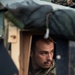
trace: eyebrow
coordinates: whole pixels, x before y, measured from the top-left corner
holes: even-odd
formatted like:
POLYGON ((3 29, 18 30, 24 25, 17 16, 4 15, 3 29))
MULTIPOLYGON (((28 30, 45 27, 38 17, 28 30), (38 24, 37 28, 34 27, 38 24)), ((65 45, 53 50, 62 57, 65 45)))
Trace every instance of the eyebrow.
MULTIPOLYGON (((41 52, 49 52, 46 50, 41 50, 41 52)), ((53 51, 54 51, 54 49, 50 50, 53 51)))

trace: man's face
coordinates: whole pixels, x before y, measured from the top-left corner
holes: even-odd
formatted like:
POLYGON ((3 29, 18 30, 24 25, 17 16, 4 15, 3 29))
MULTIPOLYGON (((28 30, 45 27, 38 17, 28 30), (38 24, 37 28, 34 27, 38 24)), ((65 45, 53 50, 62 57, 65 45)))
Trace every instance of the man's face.
POLYGON ((37 41, 35 49, 35 53, 32 53, 32 57, 34 62, 35 62, 35 64, 37 67, 46 69, 49 68, 52 63, 53 59, 54 51, 54 43, 53 42, 49 42, 47 43, 43 41, 39 40, 40 41, 37 41))

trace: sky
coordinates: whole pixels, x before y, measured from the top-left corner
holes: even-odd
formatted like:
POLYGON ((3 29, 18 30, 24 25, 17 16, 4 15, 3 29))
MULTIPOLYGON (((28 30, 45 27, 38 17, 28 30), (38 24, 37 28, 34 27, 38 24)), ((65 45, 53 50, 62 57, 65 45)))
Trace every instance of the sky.
MULTIPOLYGON (((6 5, 7 4, 11 4, 16 2, 20 2, 25 1, 23 0, 0 0, 0 1, 5 7, 6 5)), ((38 2, 40 0, 35 0, 38 2)), ((28 0, 25 0, 26 1, 28 0)))
POLYGON ((10 4, 16 2, 20 2, 25 0, 0 0, 0 1, 5 7, 6 4, 10 4))

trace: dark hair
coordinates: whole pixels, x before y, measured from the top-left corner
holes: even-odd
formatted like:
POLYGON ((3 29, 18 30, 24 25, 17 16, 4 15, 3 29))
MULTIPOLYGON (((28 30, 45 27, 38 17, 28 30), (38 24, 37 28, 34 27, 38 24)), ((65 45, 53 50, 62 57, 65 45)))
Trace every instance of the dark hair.
POLYGON ((50 38, 45 39, 43 35, 33 35, 32 39, 31 50, 31 51, 35 52, 35 47, 36 43, 38 40, 42 40, 48 43, 49 41, 50 43, 50 41, 55 43, 54 38, 52 37, 48 37, 50 38))

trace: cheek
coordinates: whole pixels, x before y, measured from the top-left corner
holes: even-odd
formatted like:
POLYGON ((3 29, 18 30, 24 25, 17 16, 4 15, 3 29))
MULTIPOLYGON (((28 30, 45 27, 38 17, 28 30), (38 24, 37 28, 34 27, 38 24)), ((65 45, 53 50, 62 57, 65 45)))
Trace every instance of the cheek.
POLYGON ((42 67, 45 61, 45 59, 43 57, 39 56, 35 56, 35 60, 34 58, 36 65, 37 65, 41 67, 42 67))
POLYGON ((55 54, 52 54, 52 59, 54 55, 55 54))
POLYGON ((53 55, 52 53, 50 57, 53 58, 54 54, 53 55))
POLYGON ((39 55, 37 55, 35 59, 38 61, 36 62, 44 62, 46 59, 46 57, 39 55))

